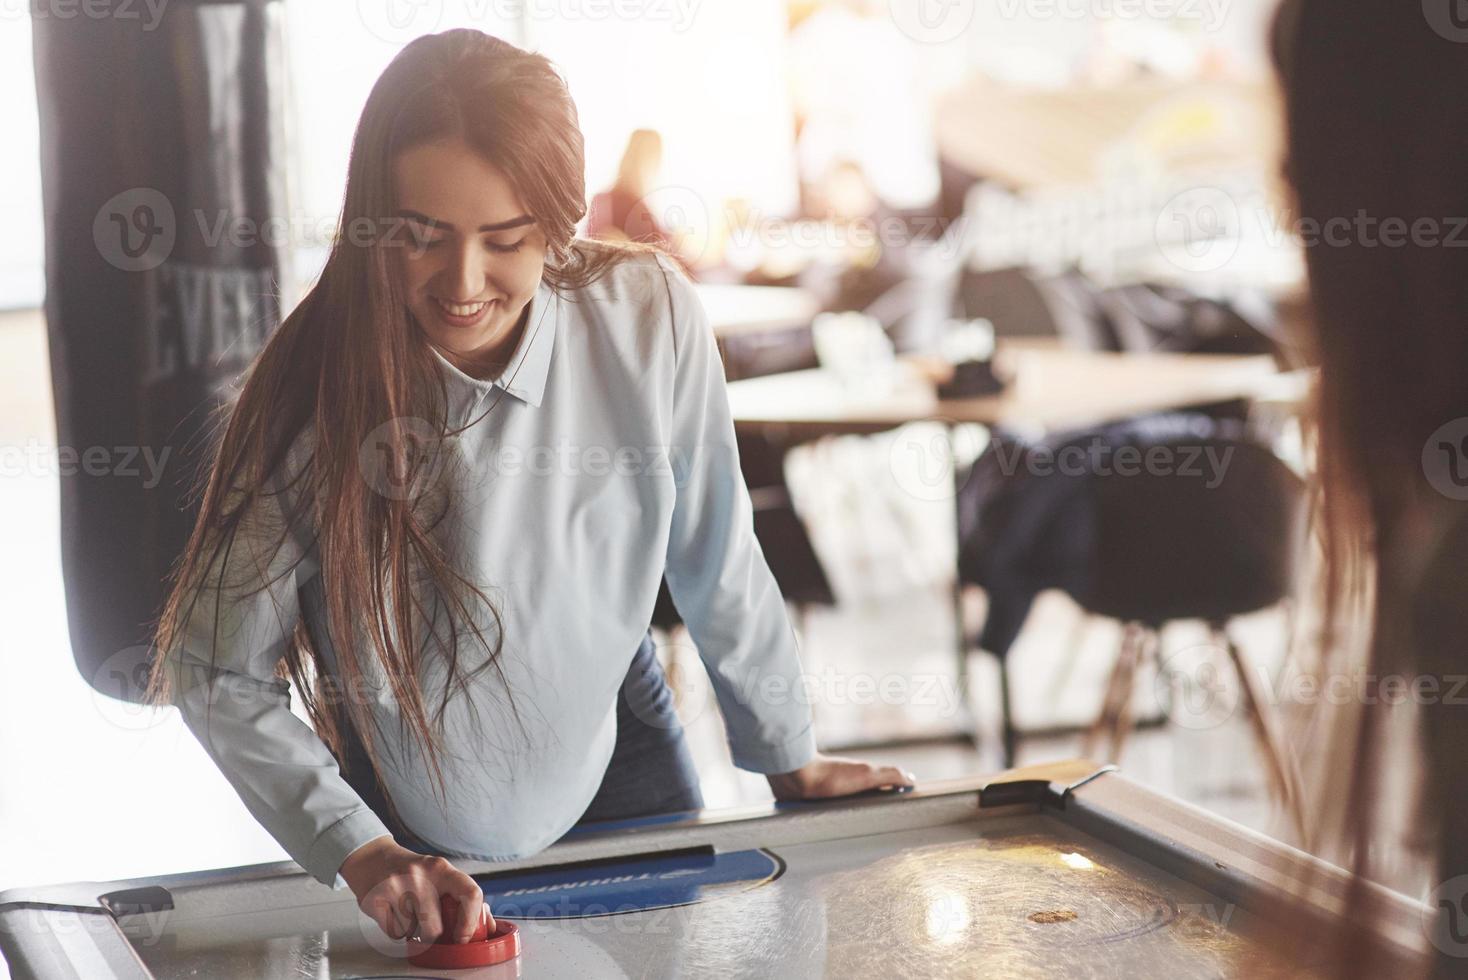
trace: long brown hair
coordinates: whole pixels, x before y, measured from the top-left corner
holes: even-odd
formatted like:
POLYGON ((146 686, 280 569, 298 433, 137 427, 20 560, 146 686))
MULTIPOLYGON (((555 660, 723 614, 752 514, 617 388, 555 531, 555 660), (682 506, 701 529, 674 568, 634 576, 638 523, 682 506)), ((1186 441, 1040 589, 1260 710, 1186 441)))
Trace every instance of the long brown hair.
MULTIPOLYGON (((583 139, 568 89, 548 59, 467 28, 421 37, 406 45, 380 76, 367 99, 354 137, 337 235, 320 277, 252 363, 234 409, 217 420, 215 459, 202 485, 199 517, 156 625, 151 697, 168 698, 166 660, 187 633, 204 577, 235 547, 246 518, 263 511, 288 515, 272 550, 293 533, 312 536, 318 550, 335 671, 303 623, 297 623, 276 671, 291 678, 319 735, 343 762, 342 724, 353 725, 376 772, 381 772, 380 733, 358 696, 367 663, 379 670, 399 708, 400 736, 417 739, 442 799, 441 728, 446 704, 485 669, 500 671, 501 615, 479 584, 464 576, 431 534, 442 514, 429 513, 432 494, 378 494, 360 469, 359 449, 371 440, 401 477, 422 464, 422 420, 437 434, 447 435, 445 382, 424 336, 411 319, 394 249, 409 246, 396 231, 392 160, 408 149, 439 140, 461 140, 504 173, 547 240, 543 281, 559 292, 596 281, 613 264, 648 247, 589 242, 573 237, 585 210, 583 139), (471 605, 492 612, 493 631, 470 630, 487 655, 468 670, 453 628, 444 655, 448 680, 436 705, 426 704, 417 669, 424 660, 417 629, 428 616, 415 597, 425 577, 457 623, 476 623, 471 605), (311 453, 297 472, 285 473, 294 441, 303 433, 310 436, 311 453)), ((220 593, 242 584, 210 582, 220 593)), ((271 582, 247 582, 258 593, 271 582)))
MULTIPOLYGON (((1358 232, 1306 248, 1311 298, 1311 345, 1320 370, 1315 419, 1325 570, 1326 652, 1344 637, 1353 610, 1366 610, 1366 678, 1434 676, 1465 668, 1419 638, 1413 619, 1414 593, 1401 558, 1414 547, 1414 527, 1447 509, 1424 465, 1424 447, 1444 423, 1468 417, 1468 168, 1468 32, 1454 31, 1443 2, 1441 24, 1426 7, 1373 0, 1286 0, 1276 16, 1272 45, 1287 107, 1287 171, 1302 222, 1352 221, 1358 232), (1390 218, 1413 230, 1404 245, 1386 246, 1380 234, 1360 233, 1362 215, 1378 224, 1390 218)), ((1452 873, 1444 857, 1446 843, 1468 830, 1464 815, 1452 812, 1468 725, 1461 709, 1439 702, 1421 707, 1420 815, 1438 847, 1438 880, 1452 873)), ((1347 848, 1358 874, 1349 906, 1361 910, 1384 782, 1382 747, 1389 733, 1389 717, 1379 697, 1364 700, 1346 792, 1347 848)), ((1358 975, 1371 972, 1361 930, 1342 935, 1340 973, 1358 975)))

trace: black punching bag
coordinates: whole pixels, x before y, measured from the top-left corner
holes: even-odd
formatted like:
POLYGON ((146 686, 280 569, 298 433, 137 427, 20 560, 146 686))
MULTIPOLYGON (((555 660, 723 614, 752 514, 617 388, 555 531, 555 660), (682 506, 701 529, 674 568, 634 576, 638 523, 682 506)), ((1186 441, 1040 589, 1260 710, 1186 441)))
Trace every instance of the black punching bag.
POLYGON ((286 250, 282 9, 274 0, 173 0, 165 4, 108 4, 79 7, 66 17, 43 5, 33 10, 46 234, 46 305, 59 446, 62 556, 71 642, 78 669, 101 693, 136 700, 146 676, 150 622, 160 613, 167 579, 196 520, 192 484, 207 455, 206 426, 214 409, 230 400, 239 376, 280 321, 286 250))

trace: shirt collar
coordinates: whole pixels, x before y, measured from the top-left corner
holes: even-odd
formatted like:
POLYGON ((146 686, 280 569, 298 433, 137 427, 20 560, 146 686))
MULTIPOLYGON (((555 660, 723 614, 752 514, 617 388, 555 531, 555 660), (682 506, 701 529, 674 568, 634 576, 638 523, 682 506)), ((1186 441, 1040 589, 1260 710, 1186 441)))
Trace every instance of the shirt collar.
POLYGON ((499 378, 492 380, 479 379, 469 375, 454 365, 432 344, 430 349, 437 360, 456 404, 465 405, 471 409, 497 388, 538 409, 543 400, 560 312, 559 297, 543 278, 529 303, 525 330, 509 363, 499 378))

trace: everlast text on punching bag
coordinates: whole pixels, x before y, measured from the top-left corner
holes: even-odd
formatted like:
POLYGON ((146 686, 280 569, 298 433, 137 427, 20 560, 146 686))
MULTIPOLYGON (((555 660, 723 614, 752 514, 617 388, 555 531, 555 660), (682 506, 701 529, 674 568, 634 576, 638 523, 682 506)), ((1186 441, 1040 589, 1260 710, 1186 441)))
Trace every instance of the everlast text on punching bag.
POLYGON ((105 695, 137 701, 145 683, 150 621, 160 612, 166 581, 195 521, 194 479, 207 460, 211 415, 230 400, 240 375, 280 321, 283 264, 284 159, 284 49, 280 4, 271 0, 174 0, 166 4, 102 4, 73 7, 67 17, 47 5, 32 5, 46 223, 47 314, 60 458, 62 556, 71 642, 81 674, 105 695))

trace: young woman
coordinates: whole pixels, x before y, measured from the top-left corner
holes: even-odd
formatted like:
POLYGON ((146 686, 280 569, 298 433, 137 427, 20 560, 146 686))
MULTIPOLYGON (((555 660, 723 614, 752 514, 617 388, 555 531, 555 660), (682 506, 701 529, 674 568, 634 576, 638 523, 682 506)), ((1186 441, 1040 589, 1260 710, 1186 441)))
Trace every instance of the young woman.
MULTIPOLYGON (((1462 455, 1468 448, 1468 33, 1468 25, 1449 2, 1407 6, 1379 1, 1285 0, 1275 22, 1274 47, 1285 96, 1288 126, 1287 173, 1296 193, 1301 231, 1306 234, 1316 353, 1320 366, 1318 438, 1327 549, 1328 617, 1335 639, 1350 645, 1349 614, 1364 607, 1369 624, 1360 725, 1341 769, 1349 850, 1359 875, 1352 904, 1358 914, 1369 914, 1369 890, 1361 882, 1384 872, 1380 855, 1393 849, 1383 837, 1401 780, 1400 763, 1415 764, 1415 825, 1429 844, 1432 881, 1425 890, 1438 921, 1427 923, 1434 976, 1468 976, 1468 705, 1460 692, 1468 664, 1468 479, 1462 455), (1404 677, 1413 695, 1403 700, 1376 683, 1404 677), (1404 721, 1412 734, 1405 744, 1392 744, 1404 721)), ((1381 976, 1359 929, 1335 938, 1338 976, 1381 976)))
POLYGON ((158 627, 154 696, 170 698, 252 812, 295 860, 323 883, 345 884, 388 935, 467 938, 478 915, 440 922, 441 895, 481 910, 480 889, 441 855, 508 861, 543 849, 578 822, 699 807, 698 785, 647 632, 663 576, 711 674, 736 766, 766 774, 776 798, 819 798, 911 783, 907 773, 817 754, 793 636, 778 590, 754 538, 715 341, 691 284, 668 257, 647 247, 599 245, 573 238, 585 208, 582 141, 570 96, 548 60, 473 30, 418 38, 396 57, 372 90, 353 143, 339 238, 318 281, 256 360, 223 434, 192 537, 158 627), (290 681, 312 726, 290 712, 290 681))

